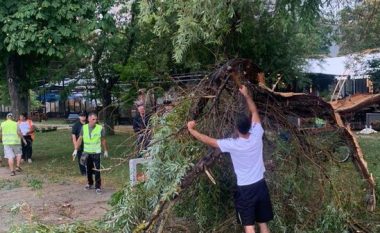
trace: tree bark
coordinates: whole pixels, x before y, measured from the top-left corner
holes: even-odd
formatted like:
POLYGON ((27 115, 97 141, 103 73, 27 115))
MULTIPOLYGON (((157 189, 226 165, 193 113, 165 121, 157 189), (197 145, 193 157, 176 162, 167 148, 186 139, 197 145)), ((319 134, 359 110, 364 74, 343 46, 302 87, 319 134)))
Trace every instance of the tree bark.
POLYGON ((113 105, 112 104, 111 91, 108 91, 102 94, 102 100, 103 108, 100 114, 101 114, 101 118, 102 118, 104 122, 104 126, 106 135, 114 135, 114 119, 116 115, 114 114, 116 114, 114 110, 115 109, 113 105))
POLYGON ((7 79, 8 87, 11 103, 11 110, 15 117, 17 117, 24 112, 28 112, 29 108, 29 81, 27 77, 25 68, 23 62, 22 57, 17 54, 10 54, 8 58, 6 67, 7 73, 6 75, 7 79))
POLYGON ((61 98, 59 101, 58 106, 59 110, 57 111, 59 112, 61 116, 59 117, 66 117, 67 114, 66 109, 66 103, 67 99, 65 98, 61 98))
POLYGON ((102 57, 105 47, 104 43, 102 43, 97 47, 95 48, 95 52, 92 63, 92 68, 96 82, 95 86, 99 92, 101 99, 102 105, 102 109, 100 113, 100 117, 103 121, 106 135, 114 135, 114 113, 112 103, 112 94, 111 92, 114 86, 118 82, 118 77, 105 77, 105 75, 102 75, 100 69, 100 61, 102 57))

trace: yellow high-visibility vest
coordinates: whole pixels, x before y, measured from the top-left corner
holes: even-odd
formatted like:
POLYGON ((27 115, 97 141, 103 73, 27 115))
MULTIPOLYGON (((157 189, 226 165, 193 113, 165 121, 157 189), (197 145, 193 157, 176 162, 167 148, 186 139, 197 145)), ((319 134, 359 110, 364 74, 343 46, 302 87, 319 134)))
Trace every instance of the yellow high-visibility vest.
POLYGON ((2 135, 2 140, 4 145, 20 145, 20 138, 18 134, 17 133, 17 123, 14 121, 8 119, 5 122, 1 123, 2 135))
POLYGON ((96 124, 94 129, 91 132, 91 136, 89 130, 89 125, 87 124, 85 124, 82 129, 83 131, 83 139, 84 147, 83 151, 86 153, 94 154, 95 153, 101 153, 101 138, 102 126, 96 124))

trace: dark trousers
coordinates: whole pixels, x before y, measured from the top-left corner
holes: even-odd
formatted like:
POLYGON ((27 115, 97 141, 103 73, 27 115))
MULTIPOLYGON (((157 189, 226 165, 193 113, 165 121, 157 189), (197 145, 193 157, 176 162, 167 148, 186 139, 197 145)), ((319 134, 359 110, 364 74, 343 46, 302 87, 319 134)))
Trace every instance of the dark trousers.
POLYGON ((93 185, 94 184, 93 175, 95 175, 95 187, 96 189, 101 188, 101 178, 100 171, 96 171, 92 169, 94 168, 100 170, 100 154, 88 154, 87 163, 87 173, 88 183, 89 185, 93 185))
POLYGON ((78 150, 77 155, 78 162, 79 168, 81 175, 86 175, 87 171, 86 173, 86 166, 85 166, 81 164, 80 163, 80 159, 83 153, 83 150, 78 150))
POLYGON ((32 145, 33 141, 30 135, 26 135, 28 136, 24 136, 24 138, 27 143, 28 144, 24 144, 23 140, 21 140, 22 148, 22 160, 23 158, 26 162, 27 159, 31 159, 32 155, 32 145))
MULTIPOLYGON (((150 142, 151 138, 150 132, 146 133, 143 133, 137 134, 137 142, 136 140, 137 147, 139 152, 143 150, 146 150, 150 142)), ((139 153, 138 157, 139 157, 142 155, 139 153)))

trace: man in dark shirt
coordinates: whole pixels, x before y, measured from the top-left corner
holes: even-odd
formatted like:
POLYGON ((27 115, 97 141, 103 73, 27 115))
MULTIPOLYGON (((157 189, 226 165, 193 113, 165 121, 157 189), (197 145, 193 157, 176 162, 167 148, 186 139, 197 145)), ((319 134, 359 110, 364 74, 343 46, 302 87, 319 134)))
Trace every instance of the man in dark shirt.
POLYGON ((146 132, 149 120, 149 118, 145 113, 145 108, 143 104, 141 104, 137 106, 138 113, 137 114, 134 118, 133 121, 133 127, 134 131, 137 135, 137 145, 139 149, 139 150, 144 149, 146 148, 149 142, 149 140, 147 136, 145 135, 149 135, 146 132))
MULTIPOLYGON (((72 127, 72 142, 75 150, 75 146, 80 135, 82 128, 83 125, 87 123, 87 114, 85 111, 81 111, 79 114, 79 119, 72 127)), ((79 168, 81 175, 85 176, 86 174, 86 167, 80 163, 80 159, 82 155, 83 151, 83 145, 82 143, 77 153, 79 168)), ((73 161, 75 158, 74 156, 73 161)))

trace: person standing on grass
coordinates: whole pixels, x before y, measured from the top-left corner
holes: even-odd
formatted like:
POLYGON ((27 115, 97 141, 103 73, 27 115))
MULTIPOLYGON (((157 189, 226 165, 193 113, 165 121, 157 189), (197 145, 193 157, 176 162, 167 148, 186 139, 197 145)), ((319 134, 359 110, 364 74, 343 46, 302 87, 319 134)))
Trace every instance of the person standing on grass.
POLYGON ((97 194, 102 194, 101 185, 100 162, 101 151, 103 145, 104 152, 103 154, 106 159, 108 156, 108 150, 106 141, 105 136, 105 132, 102 126, 96 123, 98 118, 96 113, 90 113, 88 116, 88 124, 83 125, 80 135, 75 146, 75 149, 73 153, 73 157, 77 157, 79 147, 80 147, 83 141, 84 146, 83 149, 83 153, 81 161, 87 160, 83 163, 87 165, 86 166, 88 183, 85 187, 86 191, 94 188, 94 184, 93 175, 95 175, 95 190, 97 194))
POLYGON ((137 111, 138 111, 136 115, 133 119, 133 129, 137 136, 137 138, 136 143, 139 149, 139 150, 146 149, 149 143, 149 138, 145 135, 149 135, 145 132, 148 128, 149 117, 146 113, 145 111, 145 107, 143 103, 139 103, 137 106, 137 111))
POLYGON ((29 162, 27 163, 32 163, 32 146, 34 139, 35 135, 34 134, 35 128, 33 124, 32 120, 28 119, 28 117, 27 113, 22 113, 19 118, 18 124, 22 134, 26 142, 25 144, 22 140, 22 158, 23 160, 29 162))
POLYGON ((195 121, 189 121, 187 125, 189 132, 198 140, 214 148, 218 148, 223 152, 229 152, 232 160, 234 169, 237 179, 237 189, 234 197, 235 201, 235 206, 238 220, 244 227, 245 233, 255 233, 255 223, 259 223, 260 233, 270 233, 267 222, 273 219, 273 212, 268 189, 264 176, 265 169, 263 159, 263 141, 262 139, 264 131, 261 125, 260 118, 255 104, 248 93, 246 86, 242 85, 239 89, 240 93, 244 96, 251 114, 251 118, 242 113, 237 116, 235 123, 238 135, 238 138, 215 139, 201 133, 195 129, 196 124, 195 121))
MULTIPOLYGON (((81 111, 78 115, 79 115, 79 119, 72 127, 72 142, 75 150, 75 147, 77 143, 77 141, 80 136, 81 130, 82 130, 82 126, 86 124, 87 122, 87 114, 85 111, 81 111)), ((81 174, 81 175, 85 176, 86 174, 86 167, 80 163, 80 160, 83 153, 83 145, 82 143, 78 150, 76 155, 78 162, 79 170, 81 174)), ((75 157, 73 157, 73 160, 75 160, 75 157)))
POLYGON ((9 168, 11 172, 11 176, 17 175, 15 171, 21 172, 22 170, 20 166, 21 160, 21 154, 22 154, 21 150, 20 139, 26 144, 25 139, 24 139, 20 130, 17 124, 17 122, 13 121, 13 113, 8 113, 6 117, 6 121, 1 123, 1 136, 2 142, 4 146, 4 157, 8 159, 9 168), (14 168, 14 161, 16 158, 16 168, 14 168))

